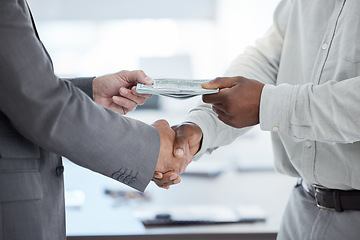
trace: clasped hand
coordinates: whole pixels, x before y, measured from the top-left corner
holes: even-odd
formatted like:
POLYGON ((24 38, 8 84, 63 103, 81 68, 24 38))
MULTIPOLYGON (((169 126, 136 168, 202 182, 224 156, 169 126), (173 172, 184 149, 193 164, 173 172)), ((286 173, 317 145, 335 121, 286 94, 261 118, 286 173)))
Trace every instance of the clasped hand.
POLYGON ((167 189, 174 184, 180 183, 181 179, 178 175, 183 173, 192 160, 192 156, 199 150, 202 137, 202 131, 197 125, 190 123, 185 123, 171 127, 166 120, 159 120, 152 125, 156 127, 160 135, 160 150, 158 162, 155 170, 156 170, 152 180, 160 187, 167 189))

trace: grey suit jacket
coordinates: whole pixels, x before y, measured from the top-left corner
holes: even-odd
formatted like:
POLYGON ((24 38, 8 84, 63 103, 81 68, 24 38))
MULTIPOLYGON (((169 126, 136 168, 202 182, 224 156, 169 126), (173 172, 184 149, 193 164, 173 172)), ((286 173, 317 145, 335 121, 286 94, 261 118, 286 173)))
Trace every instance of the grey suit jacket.
MULTIPOLYGON (((0 2, 0 240, 17 239, 50 240, 65 239, 65 218, 63 188, 62 165, 60 156, 64 156, 79 165, 113 178, 141 191, 145 189, 153 175, 157 161, 160 143, 159 135, 156 129, 139 121, 123 117, 94 103, 91 98, 69 81, 60 79, 54 74, 51 61, 37 36, 25 0, 5 0, 0 2)), ((74 83, 86 86, 87 93, 91 95, 91 79, 76 79, 74 83)))

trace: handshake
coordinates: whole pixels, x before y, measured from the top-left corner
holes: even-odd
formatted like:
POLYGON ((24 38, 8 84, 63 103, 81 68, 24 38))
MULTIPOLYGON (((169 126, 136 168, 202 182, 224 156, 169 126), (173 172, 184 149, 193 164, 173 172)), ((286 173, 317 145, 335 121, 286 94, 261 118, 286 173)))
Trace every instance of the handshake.
POLYGON ((192 156, 196 154, 200 148, 202 139, 202 130, 195 124, 186 122, 181 124, 170 127, 170 126, 166 120, 159 120, 152 124, 158 131, 160 135, 160 150, 158 160, 153 178, 152 180, 160 187, 167 189, 174 184, 180 183, 180 179, 179 174, 184 173, 186 168, 192 161, 192 156))

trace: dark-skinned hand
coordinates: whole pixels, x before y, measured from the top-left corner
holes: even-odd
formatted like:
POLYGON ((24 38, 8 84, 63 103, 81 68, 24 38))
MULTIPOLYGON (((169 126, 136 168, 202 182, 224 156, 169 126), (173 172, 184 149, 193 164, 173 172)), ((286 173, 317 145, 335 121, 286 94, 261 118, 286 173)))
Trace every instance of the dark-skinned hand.
POLYGON ((211 81, 203 83, 201 87, 208 89, 214 89, 219 88, 220 90, 218 93, 214 94, 203 95, 203 101, 206 103, 212 104, 212 109, 218 116, 218 118, 226 124, 237 128, 241 128, 258 124, 259 122, 259 110, 261 94, 264 84, 258 81, 249 79, 242 77, 224 77, 222 78, 217 78, 211 81))

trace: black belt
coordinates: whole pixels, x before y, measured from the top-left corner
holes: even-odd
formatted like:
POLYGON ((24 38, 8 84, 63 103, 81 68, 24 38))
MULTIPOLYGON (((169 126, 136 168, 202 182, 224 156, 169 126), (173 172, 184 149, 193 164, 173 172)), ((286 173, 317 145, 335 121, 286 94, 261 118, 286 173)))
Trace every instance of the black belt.
POLYGON ((329 210, 334 210, 340 212, 347 210, 351 210, 360 211, 360 190, 344 190, 330 189, 319 185, 315 185, 305 186, 303 185, 304 189, 311 195, 315 198, 315 202, 319 208, 329 210))

